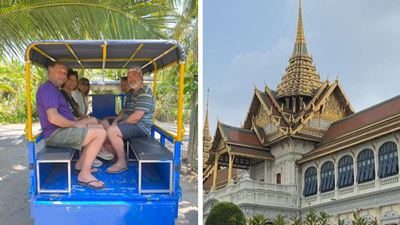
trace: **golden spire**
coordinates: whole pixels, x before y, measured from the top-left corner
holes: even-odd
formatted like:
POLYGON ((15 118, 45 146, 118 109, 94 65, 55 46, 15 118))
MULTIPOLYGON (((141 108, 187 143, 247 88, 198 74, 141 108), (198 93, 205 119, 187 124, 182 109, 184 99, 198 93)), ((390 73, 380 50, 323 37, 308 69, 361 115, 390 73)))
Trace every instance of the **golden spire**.
POLYGON ((297 32, 295 46, 294 48, 293 55, 299 54, 303 54, 307 55, 308 53, 307 54, 306 42, 304 32, 302 16, 301 0, 299 0, 298 19, 297 32))
POLYGON ((209 128, 208 112, 208 103, 209 93, 209 89, 207 89, 207 97, 206 112, 204 126, 203 131, 204 129, 203 134, 203 136, 210 135, 209 128))
POLYGON ((302 16, 301 4, 301 0, 299 0, 298 20, 297 33, 296 39, 296 43, 300 44, 305 43, 304 31, 303 27, 302 16))
POLYGON ((209 89, 207 89, 207 99, 206 112, 204 125, 203 130, 203 159, 204 165, 202 166, 205 166, 207 161, 208 161, 209 156, 209 152, 212 144, 212 138, 210 134, 209 126, 208 113, 208 101, 209 89))
MULTIPOLYGON (((293 54, 289 60, 289 64, 286 69, 281 82, 277 88, 277 98, 281 98, 285 97, 286 102, 288 102, 292 99, 302 96, 307 96, 312 97, 315 91, 321 84, 320 78, 313 63, 312 57, 308 54, 304 32, 302 14, 301 0, 299 0, 298 17, 297 31, 293 54)), ((294 107, 285 106, 289 108, 293 108, 294 107)), ((292 104, 290 105, 294 106, 297 104, 292 104)))

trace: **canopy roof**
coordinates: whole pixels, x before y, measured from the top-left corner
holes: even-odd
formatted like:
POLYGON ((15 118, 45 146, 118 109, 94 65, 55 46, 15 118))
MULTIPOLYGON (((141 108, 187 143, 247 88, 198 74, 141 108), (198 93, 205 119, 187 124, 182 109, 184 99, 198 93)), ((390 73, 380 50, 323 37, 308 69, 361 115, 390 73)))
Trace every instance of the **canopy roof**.
POLYGON ((63 63, 68 67, 74 69, 97 69, 101 68, 106 69, 118 69, 129 68, 133 66, 137 66, 141 67, 144 73, 151 72, 155 69, 153 62, 157 65, 157 70, 175 62, 184 61, 184 51, 179 42, 172 40, 48 40, 46 41, 39 41, 31 43, 27 48, 25 58, 33 63, 41 66, 46 67, 50 61, 63 63))

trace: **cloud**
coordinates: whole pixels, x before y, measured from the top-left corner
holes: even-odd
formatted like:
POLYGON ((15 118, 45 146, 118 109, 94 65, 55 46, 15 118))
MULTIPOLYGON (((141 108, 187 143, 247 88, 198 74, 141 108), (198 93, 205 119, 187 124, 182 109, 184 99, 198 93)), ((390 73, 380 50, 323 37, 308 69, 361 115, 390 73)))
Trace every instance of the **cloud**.
POLYGON ((210 102, 209 106, 210 122, 210 127, 214 130, 216 126, 216 116, 222 122, 239 127, 244 120, 253 95, 254 85, 262 91, 267 83, 270 88, 275 89, 283 74, 285 66, 288 64, 289 54, 292 49, 293 41, 283 37, 281 37, 271 48, 263 51, 258 50, 240 53, 233 56, 225 69, 226 73, 220 75, 220 81, 209 85, 210 91, 210 102))
MULTIPOLYGON (((303 1, 303 19, 306 38, 309 52, 313 55, 314 62, 323 81, 328 75, 331 82, 339 75, 339 80, 356 111, 362 110, 399 94, 400 68, 399 58, 400 46, 400 5, 399 1, 389 0, 383 4, 379 1, 369 0, 356 0, 352 1, 338 0, 315 1, 303 1)), ((231 47, 226 51, 217 45, 212 45, 214 54, 204 54, 206 62, 215 61, 216 53, 224 52, 218 68, 204 63, 205 71, 211 72, 205 74, 205 87, 210 89, 210 126, 215 129, 217 115, 222 122, 237 126, 244 120, 252 97, 254 85, 261 90, 266 83, 271 89, 275 89, 282 77, 284 70, 288 64, 288 59, 293 49, 297 17, 297 1, 290 1, 289 7, 282 10, 275 9, 264 14, 255 13, 251 10, 243 11, 242 17, 250 17, 255 21, 259 21, 252 31, 247 23, 240 24, 240 20, 234 22, 235 27, 246 27, 246 32, 238 32, 242 34, 250 34, 248 38, 237 36, 237 29, 232 31, 226 30, 217 37, 207 39, 208 33, 204 33, 204 37, 210 44, 216 39, 231 47), (207 79, 206 76, 211 74, 215 75, 207 79), (239 46, 237 40, 245 44, 239 46)), ((217 18, 208 18, 214 22, 207 25, 218 28, 224 25, 219 23, 217 18)), ((276 5, 282 7, 282 1, 269 1, 272 8, 276 5)), ((235 4, 228 0, 225 4, 235 4)))

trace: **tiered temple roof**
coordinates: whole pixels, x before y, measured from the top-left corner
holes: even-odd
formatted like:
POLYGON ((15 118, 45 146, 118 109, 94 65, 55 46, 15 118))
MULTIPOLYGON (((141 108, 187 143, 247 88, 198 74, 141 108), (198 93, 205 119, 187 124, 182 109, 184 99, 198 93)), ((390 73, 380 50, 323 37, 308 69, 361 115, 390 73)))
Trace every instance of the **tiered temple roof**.
POLYGON ((361 111, 346 118, 333 123, 325 133, 321 141, 317 144, 315 149, 304 155, 303 159, 298 162, 301 163, 317 158, 366 141, 370 140, 374 138, 400 130, 400 96, 398 96, 393 98, 361 111))
POLYGON ((312 57, 308 54, 304 32, 301 5, 301 1, 299 1, 299 5, 298 22, 296 40, 292 56, 289 60, 289 64, 286 69, 283 77, 281 82, 277 88, 277 98, 296 96, 314 96, 315 92, 321 85, 320 77, 316 70, 312 57))
MULTIPOLYGON (((264 160, 274 160, 274 156, 271 154, 270 147, 287 138, 295 138, 310 141, 315 144, 315 148, 303 156, 297 163, 303 163, 348 147, 395 131, 400 130, 400 96, 394 98, 355 114, 338 80, 331 82, 327 81, 321 82, 320 77, 316 70, 311 57, 308 53, 304 33, 301 8, 301 4, 299 0, 299 13, 296 40, 293 54, 289 61, 289 65, 276 91, 272 90, 267 86, 262 90, 254 89, 254 93, 243 127, 234 127, 218 122, 216 132, 210 150, 210 157, 205 162, 208 166, 204 173, 204 181, 209 185, 213 182, 214 186, 221 180, 232 178, 232 172, 232 168, 245 169, 264 160), (231 168, 230 172, 221 172, 222 177, 218 177, 218 170, 224 167, 231 168), (211 177, 216 176, 213 180, 211 177)), ((206 118, 208 130, 208 116, 206 112, 206 118)))

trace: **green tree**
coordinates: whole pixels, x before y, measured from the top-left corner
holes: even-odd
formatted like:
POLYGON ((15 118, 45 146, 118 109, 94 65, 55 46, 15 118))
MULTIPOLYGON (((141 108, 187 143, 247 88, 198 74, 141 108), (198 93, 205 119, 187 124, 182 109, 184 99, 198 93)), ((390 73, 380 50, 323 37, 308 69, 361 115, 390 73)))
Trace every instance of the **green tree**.
MULTIPOLYGON (((5 84, 5 89, 0 88, 0 122, 19 123, 25 121, 26 107, 25 77, 24 72, 24 65, 20 61, 16 60, 7 61, 0 58, 0 85, 5 84)), ((32 88, 31 97, 33 105, 35 105, 35 98, 36 92, 38 85, 44 80, 43 70, 39 68, 35 68, 31 70, 32 74, 32 88)), ((34 116, 33 120, 37 119, 35 113, 37 108, 33 107, 34 116)))
POLYGON ((315 209, 311 208, 307 214, 304 222, 305 225, 318 225, 319 220, 318 215, 315 209))
POLYGON ((318 225, 328 225, 329 214, 328 214, 324 211, 319 211, 318 216, 318 225))
MULTIPOLYGON (((375 216, 374 220, 370 221, 366 218, 360 215, 360 211, 355 211, 357 212, 353 212, 353 218, 355 218, 351 221, 352 223, 352 225, 379 225, 379 223, 376 217, 375 216)), ((344 225, 345 223, 343 219, 338 219, 338 225, 344 225)))
POLYGON ((296 215, 297 216, 291 216, 290 219, 292 221, 292 225, 303 225, 303 223, 301 219, 301 218, 296 215))
POLYGON ((168 33, 173 32, 174 25, 178 22, 179 16, 168 0, 153 0, 149 1, 139 0, 135 1, 129 0, 120 0, 116 1, 102 0, 21 0, 17 1, 1 1, 0 8, 0 23, 2 27, 2 31, 0 37, 0 55, 13 55, 21 58, 27 45, 33 40, 40 40, 53 39, 57 40, 78 39, 152 39, 168 38, 168 33))
MULTIPOLYGON (((17 1, 0 1, 0 22, 2 29, 0 36, 0 61, 6 65, 14 63, 10 58, 18 58, 19 62, 23 62, 25 47, 34 40, 59 39, 63 40, 68 39, 164 39, 173 37, 182 42, 187 56, 185 73, 184 114, 186 123, 190 114, 193 93, 197 93, 197 84, 193 76, 197 71, 197 0, 120 0, 116 1, 102 0, 21 0, 17 1)), ((7 96, 7 103, 18 98, 25 102, 23 94, 25 89, 16 89, 6 80, 0 80, 0 94, 7 96)), ((173 76, 166 85, 174 84, 174 89, 164 88, 166 93, 170 91, 174 93, 165 96, 165 105, 171 105, 177 97, 177 70, 175 70, 173 76)), ((112 70, 101 71, 108 78, 118 78, 126 71, 112 70)), ((166 121, 175 121, 177 112, 174 104, 175 110, 166 111, 166 121)), ((97 71, 84 70, 79 72, 89 78, 97 71)), ((18 85, 24 85, 23 71, 18 74, 18 85)), ((8 119, 8 116, 2 116, 0 121, 6 122, 17 121, 8 119)), ((8 107, 3 100, 0 107, 4 109, 8 107)), ((13 76, 9 74, 2 77, 13 76)), ((27 104, 23 102, 19 106, 27 104)), ((37 88, 32 84, 33 89, 37 88)), ((32 94, 37 93, 33 90, 32 94)), ((21 112, 26 111, 22 108, 21 112)), ((18 117, 25 118, 23 115, 18 117)))
POLYGON ((222 202, 217 204, 211 209, 211 210, 206 220, 206 225, 246 225, 246 219, 243 213, 238 206, 233 203, 227 202, 222 202))
POLYGON ((282 215, 278 215, 273 221, 273 225, 285 225, 285 217, 282 215))
POLYGON ((267 225, 268 223, 268 218, 263 215, 257 215, 253 217, 252 217, 247 220, 247 225, 267 225))
POLYGON ((353 219, 352 224, 355 225, 370 225, 365 217, 360 216, 360 213, 358 212, 353 212, 354 221, 353 219))

